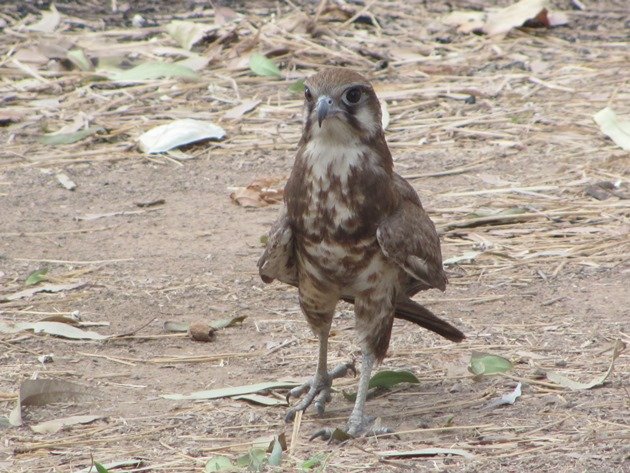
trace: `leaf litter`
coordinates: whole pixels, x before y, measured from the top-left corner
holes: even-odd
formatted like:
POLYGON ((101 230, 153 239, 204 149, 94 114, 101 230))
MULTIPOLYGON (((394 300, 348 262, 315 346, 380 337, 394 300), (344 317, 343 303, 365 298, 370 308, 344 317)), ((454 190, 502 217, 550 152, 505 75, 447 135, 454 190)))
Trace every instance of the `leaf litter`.
MULTIPOLYGON (((182 107, 193 117, 223 124, 230 135, 208 157, 215 163, 234 157, 248 163, 252 148, 277 157, 293 153, 299 136, 300 97, 288 90, 289 84, 332 62, 359 69, 387 88, 382 92, 392 118, 387 135, 398 167, 423 176, 413 184, 430 196, 430 212, 442 234, 445 258, 480 250, 469 236, 474 232, 493 242, 493 250, 480 253, 451 282, 450 292, 460 284, 506 292, 504 302, 511 308, 496 321, 486 299, 457 302, 450 308, 477 304, 471 350, 501 350, 511 358, 513 348, 526 345, 540 357, 535 363, 551 363, 556 353, 577 353, 575 362, 588 367, 600 355, 579 347, 581 338, 593 336, 572 312, 561 312, 562 301, 532 312, 525 322, 517 318, 519 305, 508 288, 526 291, 541 272, 550 286, 579 272, 579 280, 588 280, 589 270, 602 271, 625 262, 624 230, 628 205, 613 197, 597 202, 583 190, 597 181, 625 182, 621 151, 603 136, 589 118, 608 104, 622 117, 627 116, 627 91, 619 84, 619 72, 627 61, 615 37, 621 34, 615 11, 603 4, 601 10, 570 14, 570 28, 514 31, 492 37, 458 35, 436 24, 443 9, 398 3, 396 22, 389 19, 390 4, 328 4, 322 11, 255 7, 244 13, 231 39, 199 42, 192 48, 212 61, 193 69, 203 84, 184 77, 165 76, 132 83, 106 81, 105 53, 119 56, 111 63, 120 70, 146 62, 178 63, 188 57, 163 28, 174 16, 157 17, 158 28, 119 29, 84 22, 77 13, 70 22, 65 14, 53 33, 55 40, 71 38, 74 44, 55 56, 61 58, 79 47, 98 73, 75 61, 56 71, 47 55, 43 61, 13 63, 9 54, 3 65, 4 92, 11 98, 0 113, 19 120, 8 125, 16 138, 5 144, 7 167, 22 167, 19 156, 29 157, 24 166, 39 166, 45 159, 64 166, 78 159, 90 162, 145 158, 131 146, 136 135, 171 118, 180 118, 182 107), (42 118, 50 129, 59 129, 75 111, 95 106, 95 121, 109 133, 55 148, 28 143, 28 136, 38 137, 42 118), (251 51, 263 51, 285 76, 258 76, 246 70, 251 51), (266 106, 241 116, 235 123, 220 122, 225 112, 243 102, 241 97, 260 97, 266 106), (378 70, 376 61, 360 52, 367 44, 371 50, 391 52, 386 71, 378 70), (482 206, 501 212, 517 207, 528 209, 523 215, 471 217, 482 206), (477 171, 491 171, 510 183, 499 187, 473 180, 477 171), (448 96, 471 96, 478 102, 463 109, 448 96), (378 18, 380 27, 357 21, 342 24, 356 15, 378 18), (544 156, 548 173, 537 172, 538 156, 544 156), (521 149, 499 146, 497 142, 521 142, 521 149), (470 170, 481 154, 492 159, 470 170), (163 53, 159 49, 167 46, 180 52, 163 53), (462 180, 449 179, 451 168, 462 180), (528 164, 528 173, 512 171, 528 164), (553 341, 544 334, 554 326, 553 341), (395 34, 397 28, 405 28, 405 35, 395 34), (469 193, 462 199, 451 194, 469 193)), ((595 421, 582 411, 601 413, 595 391, 580 393, 585 410, 574 410, 562 428, 528 434, 532 419, 511 414, 504 440, 478 442, 476 436, 452 435, 459 430, 438 430, 430 447, 447 445, 473 451, 480 466, 492 470, 505 456, 531 471, 533 457, 565 462, 570 469, 572 453, 589 462, 608 448, 605 461, 614 462, 615 436, 622 433, 614 424, 619 401, 612 395, 605 402, 610 409, 595 421), (598 439, 598 446, 588 440, 592 425, 610 437, 598 439)), ((441 359, 453 351, 427 337, 420 347, 399 346, 393 352, 405 363, 417 363, 419 350, 424 360, 441 359)), ((329 453, 337 470, 389 468, 368 455, 346 449, 329 453)), ((454 406, 455 421, 450 428, 468 428, 485 438, 501 438, 500 425, 458 425, 468 408, 454 406)), ((173 470, 195 463, 180 444, 176 455, 161 446, 151 461, 173 461, 173 470)), ((210 445, 235 458, 244 447, 205 437, 201 440, 185 438, 187 443, 210 445)), ((437 403, 415 392, 405 411, 423 410, 430 422, 437 403)), ((217 435, 248 436, 250 429, 264 431, 266 427, 222 425, 224 418, 215 427, 217 435)), ((285 363, 306 363, 302 341, 287 349, 285 363)), ((486 403, 481 391, 450 396, 452 402, 486 403)), ((195 21, 211 22, 220 13, 209 8, 194 13, 195 21)), ((426 440, 425 432, 395 449, 409 452, 426 440)), ((531 386, 532 401, 542 397, 552 382, 531 386)), ((597 336, 616 337, 615 324, 600 324, 597 336)), ((279 415, 257 408, 262 424, 276 423, 279 415)), ((296 445, 297 459, 309 457, 319 447, 296 445)), ((97 438, 76 438, 76 448, 92 448, 97 438)), ((562 419, 560 412, 546 406, 543 412, 553 423, 562 419)), ((434 373, 418 370, 431 382, 442 382, 440 367, 434 373)), ((49 298, 11 301, 23 309, 49 298)), ((256 169, 256 173, 284 173, 285 161, 281 167, 256 169)), ((143 431, 131 423, 132 434, 151 437, 149 426, 143 431)), ((42 461, 26 453, 21 457, 37 468, 42 461)), ((184 415, 196 416, 199 405, 190 404, 184 415)), ((28 446, 28 441, 12 438, 13 446, 28 446)), ((113 457, 104 446, 98 459, 113 457)), ((513 369, 520 374, 529 368, 519 363, 513 369)), ((615 384, 606 386, 606 393, 616 394, 615 384)), ((343 332, 336 336, 344 343, 350 336, 343 332)), ((193 18, 192 12, 184 12, 176 18, 193 18)), ((482 383, 500 382, 501 378, 487 378, 482 383)), ((252 178, 244 167, 243 183, 252 178)), ((16 41, 12 31, 4 40, 16 41)), ((217 420, 215 411, 203 415, 217 420)), ((167 413, 169 421, 180 413, 167 413)), ((231 420, 230 410, 220 411, 231 420)), ((66 451, 62 443, 55 451, 66 451)))

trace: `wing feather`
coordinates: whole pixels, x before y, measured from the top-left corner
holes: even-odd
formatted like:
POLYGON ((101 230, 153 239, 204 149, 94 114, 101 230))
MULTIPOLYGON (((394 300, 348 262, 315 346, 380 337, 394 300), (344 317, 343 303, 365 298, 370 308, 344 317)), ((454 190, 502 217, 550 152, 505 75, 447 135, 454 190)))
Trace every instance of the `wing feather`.
POLYGON ((407 181, 395 173, 394 178, 394 184, 401 198, 399 207, 394 213, 380 223, 377 232, 377 239, 384 255, 398 264, 412 278, 405 291, 410 295, 420 290, 431 288, 445 289, 447 279, 442 266, 442 258, 438 235, 434 225, 424 210, 415 191, 407 181))
POLYGON ((297 269, 295 262, 293 235, 286 212, 286 208, 283 208, 280 216, 273 225, 268 234, 267 244, 264 252, 258 261, 259 274, 262 280, 266 283, 270 283, 276 279, 287 284, 297 286, 298 282, 297 269))

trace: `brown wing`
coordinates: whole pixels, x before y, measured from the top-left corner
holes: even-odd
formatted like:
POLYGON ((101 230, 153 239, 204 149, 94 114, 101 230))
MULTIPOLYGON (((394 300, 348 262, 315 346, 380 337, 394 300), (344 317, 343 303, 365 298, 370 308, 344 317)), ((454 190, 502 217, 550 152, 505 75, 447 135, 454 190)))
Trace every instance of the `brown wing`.
POLYGON ((286 213, 286 209, 283 209, 281 215, 271 228, 268 234, 268 239, 265 251, 258 261, 259 274, 262 280, 266 283, 270 283, 276 279, 287 284, 297 286, 298 283, 297 270, 295 263, 293 235, 286 213))
POLYGON ((384 255, 394 261, 411 277, 405 290, 408 296, 414 294, 420 290, 432 288, 445 289, 447 279, 442 266, 442 259, 438 234, 433 223, 425 212, 415 191, 403 178, 395 173, 394 178, 394 185, 401 198, 399 208, 381 223, 377 231, 377 239, 384 255))

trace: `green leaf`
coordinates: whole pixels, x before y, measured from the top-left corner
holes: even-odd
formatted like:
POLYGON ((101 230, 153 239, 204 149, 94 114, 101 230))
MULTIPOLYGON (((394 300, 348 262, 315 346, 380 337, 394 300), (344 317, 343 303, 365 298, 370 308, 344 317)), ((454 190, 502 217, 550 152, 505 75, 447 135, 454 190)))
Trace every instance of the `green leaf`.
POLYGON ((368 387, 369 389, 374 388, 384 388, 388 389, 400 383, 406 382, 416 384, 420 382, 414 374, 408 371, 400 370, 402 371, 395 371, 385 370, 377 373, 371 378, 368 387))
POLYGON ((468 370, 475 375, 488 375, 506 372, 512 368, 512 364, 510 361, 503 357, 480 352, 473 352, 468 370))
POLYGON ((233 471, 234 467, 230 459, 224 456, 215 456, 210 458, 206 464, 204 469, 204 473, 208 473, 226 471, 233 471))
POLYGON ((94 126, 71 133, 66 133, 48 134, 44 135, 39 138, 40 143, 49 145, 70 144, 77 142, 87 137, 100 131, 105 131, 104 127, 94 126))
POLYGON ((138 82, 166 78, 180 77, 194 79, 198 78, 198 74, 188 67, 172 63, 152 62, 154 63, 144 63, 127 70, 117 71, 111 76, 111 80, 118 82, 138 82))
POLYGON ((593 117, 594 120, 600 128, 600 130, 610 138, 613 142, 626 151, 630 151, 630 120, 619 120, 614 111, 609 107, 605 107, 605 108, 596 113, 593 117))
POLYGON ((276 437, 273 444, 273 448, 268 460, 269 465, 274 466, 279 466, 282 462, 282 457, 283 451, 282 446, 280 441, 276 437))
POLYGON ((92 64, 90 60, 86 56, 83 50, 79 49, 75 49, 67 52, 67 59, 75 65, 82 71, 88 71, 92 70, 92 64))
POLYGON ((41 268, 43 269, 36 270, 29 274, 25 281, 25 285, 29 286, 37 284, 42 281, 43 281, 47 278, 45 276, 48 272, 48 268, 41 268))
POLYGON ((262 246, 266 246, 268 242, 268 236, 269 235, 265 234, 261 236, 259 240, 262 246))
POLYGON ((326 458, 326 455, 322 453, 317 453, 302 463, 301 468, 304 472, 312 469, 322 464, 326 458))
POLYGON ((238 466, 247 468, 257 472, 262 470, 267 460, 266 452, 264 449, 256 448, 251 448, 246 454, 238 458, 236 462, 238 466))
MULTIPOLYGON (((400 383, 406 382, 408 383, 417 384, 420 382, 414 374, 408 371, 401 370, 399 371, 384 370, 377 373, 371 378, 367 389, 379 388, 380 389, 388 389, 400 383)), ((354 402, 356 399, 356 393, 349 393, 342 390, 342 394, 347 401, 354 402)))
POLYGON ((300 79, 290 85, 289 87, 289 91, 295 93, 300 93, 300 94, 304 92, 305 83, 304 79, 300 79))
POLYGON ((225 328, 230 327, 238 323, 242 323, 248 316, 236 316, 234 317, 225 319, 221 319, 211 322, 210 326, 215 329, 221 329, 225 328))
POLYGON ((109 473, 108 469, 106 468, 101 464, 97 462, 94 462, 94 465, 98 473, 109 473))
POLYGON ((250 69, 258 76, 273 77, 281 78, 281 72, 277 66, 269 59, 263 55, 258 53, 255 53, 250 56, 249 65, 250 69))

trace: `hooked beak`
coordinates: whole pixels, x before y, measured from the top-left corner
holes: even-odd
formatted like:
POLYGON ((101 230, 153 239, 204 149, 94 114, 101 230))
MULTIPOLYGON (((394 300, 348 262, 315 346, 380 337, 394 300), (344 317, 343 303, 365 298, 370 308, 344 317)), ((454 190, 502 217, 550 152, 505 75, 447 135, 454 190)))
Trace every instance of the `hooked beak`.
POLYGON ((319 126, 321 128, 322 123, 326 117, 330 114, 333 102, 331 98, 327 96, 321 96, 317 101, 316 109, 317 113, 317 117, 319 126))

